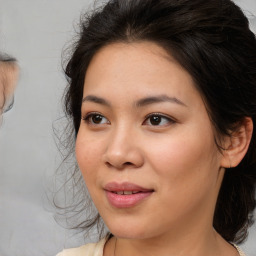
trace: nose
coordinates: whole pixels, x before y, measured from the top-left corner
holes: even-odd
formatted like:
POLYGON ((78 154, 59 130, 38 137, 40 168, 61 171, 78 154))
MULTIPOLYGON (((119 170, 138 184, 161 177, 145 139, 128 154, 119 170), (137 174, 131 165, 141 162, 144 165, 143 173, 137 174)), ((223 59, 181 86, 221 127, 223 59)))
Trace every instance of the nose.
POLYGON ((138 168, 142 166, 144 162, 143 152, 142 151, 137 138, 135 134, 130 131, 132 130, 124 129, 120 129, 112 132, 111 136, 109 138, 107 147, 105 152, 103 156, 103 160, 108 167, 113 168, 120 170, 127 168, 138 168))

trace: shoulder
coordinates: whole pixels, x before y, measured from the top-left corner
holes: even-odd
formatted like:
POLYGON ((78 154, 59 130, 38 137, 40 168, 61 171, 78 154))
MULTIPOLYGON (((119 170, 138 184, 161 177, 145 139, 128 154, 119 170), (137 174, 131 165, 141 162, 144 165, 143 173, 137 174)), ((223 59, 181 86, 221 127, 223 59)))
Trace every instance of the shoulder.
POLYGON ((90 243, 77 248, 66 249, 56 255, 57 256, 103 256, 103 250, 107 239, 105 238, 103 239, 97 243, 90 243))

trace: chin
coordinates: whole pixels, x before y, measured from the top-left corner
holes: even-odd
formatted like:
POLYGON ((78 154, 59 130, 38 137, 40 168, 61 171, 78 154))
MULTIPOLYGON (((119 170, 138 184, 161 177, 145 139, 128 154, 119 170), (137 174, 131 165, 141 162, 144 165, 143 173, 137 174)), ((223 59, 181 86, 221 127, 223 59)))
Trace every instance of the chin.
POLYGON ((119 238, 128 239, 144 239, 149 238, 149 234, 151 234, 151 232, 148 228, 148 225, 143 225, 143 223, 138 223, 134 222, 134 220, 130 222, 126 220, 127 221, 122 220, 124 221, 115 221, 115 223, 107 223, 110 225, 107 225, 108 228, 113 235, 119 238))

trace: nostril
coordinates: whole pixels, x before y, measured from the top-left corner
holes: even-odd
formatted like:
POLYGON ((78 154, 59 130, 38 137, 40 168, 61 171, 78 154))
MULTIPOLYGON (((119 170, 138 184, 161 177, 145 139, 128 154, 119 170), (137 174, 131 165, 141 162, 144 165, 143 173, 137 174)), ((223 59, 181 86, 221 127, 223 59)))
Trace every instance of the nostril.
POLYGON ((111 167, 112 165, 108 162, 106 162, 107 167, 111 167))
POLYGON ((143 157, 139 150, 135 150, 132 147, 132 151, 129 147, 130 153, 127 149, 127 153, 125 150, 123 152, 111 149, 108 148, 105 154, 103 154, 102 159, 106 167, 111 168, 116 168, 120 170, 127 168, 134 168, 141 167, 143 164, 143 157))
POLYGON ((130 162, 125 162, 124 165, 134 165, 130 162))
POLYGON ((109 162, 104 163, 108 166, 106 167, 112 168, 110 167, 115 167, 119 169, 123 169, 124 168, 127 166, 131 166, 135 165, 131 162, 124 162, 124 163, 120 165, 116 164, 114 165, 109 162))

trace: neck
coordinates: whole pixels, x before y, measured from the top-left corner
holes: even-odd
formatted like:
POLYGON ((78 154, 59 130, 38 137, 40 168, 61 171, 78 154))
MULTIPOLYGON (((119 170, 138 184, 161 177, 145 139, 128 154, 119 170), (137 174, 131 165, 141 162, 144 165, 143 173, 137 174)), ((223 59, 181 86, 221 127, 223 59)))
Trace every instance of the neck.
POLYGON ((141 256, 145 255, 150 256, 156 255, 161 256, 207 256, 237 256, 238 254, 235 248, 230 245, 218 234, 212 228, 210 232, 206 232, 203 234, 199 234, 199 232, 196 234, 186 234, 183 238, 173 237, 173 239, 167 238, 162 236, 158 238, 138 239, 128 239, 118 238, 114 237, 112 243, 111 256, 132 256, 141 256))

